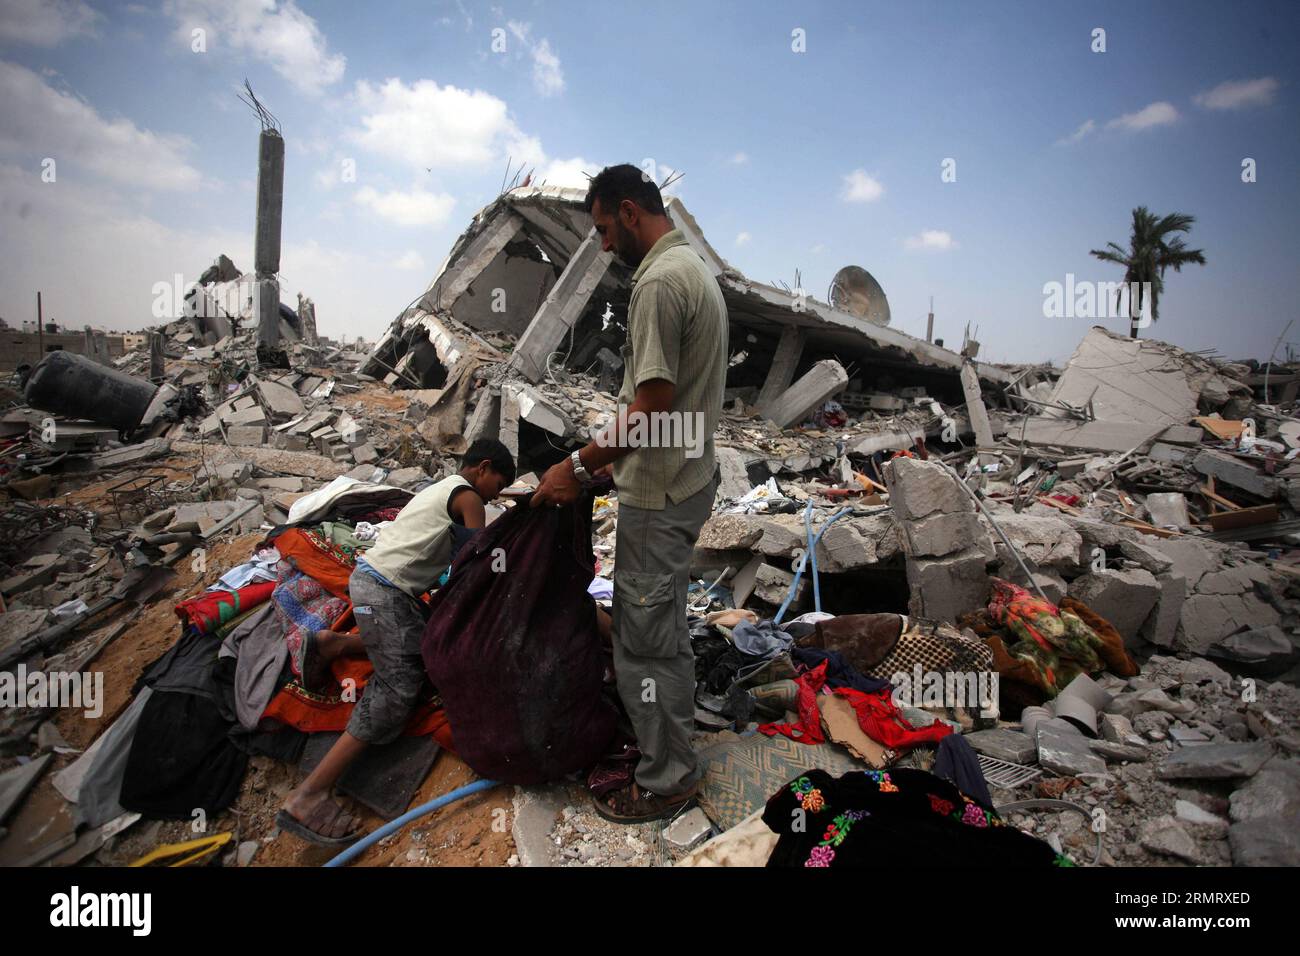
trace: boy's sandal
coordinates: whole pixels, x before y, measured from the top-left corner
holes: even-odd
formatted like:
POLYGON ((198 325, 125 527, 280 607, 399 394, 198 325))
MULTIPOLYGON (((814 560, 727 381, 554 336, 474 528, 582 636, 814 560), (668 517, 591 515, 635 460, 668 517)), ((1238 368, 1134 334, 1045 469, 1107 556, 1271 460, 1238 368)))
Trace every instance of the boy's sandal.
POLYGON ((353 826, 357 819, 345 811, 334 800, 327 800, 315 808, 306 820, 301 821, 282 808, 276 816, 276 824, 279 828, 313 844, 328 846, 344 846, 355 842, 361 835, 360 829, 353 826), (341 835, 329 835, 340 828, 339 824, 343 824, 341 835))

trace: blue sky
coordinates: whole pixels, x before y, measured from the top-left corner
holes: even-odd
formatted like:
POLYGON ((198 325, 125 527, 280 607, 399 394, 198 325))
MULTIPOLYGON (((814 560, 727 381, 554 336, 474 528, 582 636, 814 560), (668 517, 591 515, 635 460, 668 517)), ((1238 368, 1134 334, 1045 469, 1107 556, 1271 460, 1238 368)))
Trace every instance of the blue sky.
POLYGON ((1296 3, 740 3, 289 3, 272 0, 168 0, 162 3, 0 0, 0 314, 13 326, 32 316, 37 288, 55 320, 130 330, 153 324, 154 283, 193 280, 220 251, 251 269, 257 121, 234 97, 245 76, 281 121, 288 145, 282 278, 286 302, 300 290, 313 297, 324 334, 375 337, 428 283, 455 237, 499 188, 509 155, 527 160, 541 178, 575 184, 610 161, 653 162, 658 176, 684 172, 676 189, 721 255, 754 279, 795 281, 820 298, 840 265, 864 265, 886 289, 896 327, 922 335, 930 295, 935 299, 937 334, 955 344, 969 321, 991 361, 1065 360, 1093 320, 1043 317, 1043 284, 1066 278, 1117 281, 1120 271, 1087 255, 1110 240, 1125 245, 1133 206, 1197 216, 1189 244, 1205 250, 1209 264, 1168 276, 1158 325, 1144 333, 1191 348, 1265 359, 1300 299, 1296 3), (1257 182, 1241 182, 1244 157, 1257 161, 1257 182), (941 162, 955 159, 956 182, 941 181, 941 162), (1092 52, 1096 27, 1105 29, 1105 53, 1092 52), (41 180, 44 160, 55 160, 55 181, 41 180), (793 30, 803 30, 805 52, 794 52, 793 30))

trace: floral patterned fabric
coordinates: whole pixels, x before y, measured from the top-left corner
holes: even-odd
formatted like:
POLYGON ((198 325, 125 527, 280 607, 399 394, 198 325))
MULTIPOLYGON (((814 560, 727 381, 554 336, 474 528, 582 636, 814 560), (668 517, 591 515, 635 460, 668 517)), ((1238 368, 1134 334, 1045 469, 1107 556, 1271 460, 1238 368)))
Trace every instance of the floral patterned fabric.
POLYGON ((1054 852, 1049 845, 1005 823, 996 813, 985 809, 946 780, 920 770, 898 768, 888 771, 854 771, 837 778, 821 770, 810 770, 791 781, 769 799, 762 819, 779 838, 767 865, 814 868, 852 866, 894 867, 901 864, 953 866, 1074 866, 1071 860, 1054 852))

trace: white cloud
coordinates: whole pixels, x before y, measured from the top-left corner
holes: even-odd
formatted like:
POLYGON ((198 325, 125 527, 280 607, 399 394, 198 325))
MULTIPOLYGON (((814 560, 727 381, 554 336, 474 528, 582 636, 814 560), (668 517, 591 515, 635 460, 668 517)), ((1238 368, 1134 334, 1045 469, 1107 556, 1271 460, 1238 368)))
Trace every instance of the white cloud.
POLYGON ((329 52, 327 42, 317 23, 291 0, 278 3, 274 0, 165 0, 164 11, 177 23, 176 36, 190 49, 192 29, 206 28, 208 56, 223 48, 241 51, 266 62, 280 75, 299 90, 313 95, 342 79, 346 68, 346 56, 329 52))
POLYGON ((1079 142, 1088 135, 1095 129, 1097 123, 1092 119, 1088 119, 1075 130, 1075 132, 1056 141, 1056 145, 1069 145, 1079 142))
POLYGON ((748 164, 750 158, 745 152, 741 151, 734 154, 729 161, 733 165, 743 165, 748 164))
POLYGON ((1136 131, 1175 123, 1179 118, 1178 110, 1171 104, 1164 101, 1158 101, 1150 104, 1138 111, 1124 115, 1112 120, 1107 124, 1108 128, 1120 128, 1136 131))
POLYGON ((817 243, 812 246, 810 251, 815 254, 822 254, 825 250, 825 244, 821 243, 817 243))
POLYGON ((185 137, 142 130, 126 118, 107 120, 86 102, 69 93, 55 90, 36 74, 20 65, 0 61, 0 102, 5 103, 6 121, 0 125, 0 154, 38 162, 47 157, 55 159, 57 180, 50 188, 57 188, 70 174, 64 163, 119 182, 166 190, 196 189, 201 183, 200 173, 185 160, 185 153, 193 147, 185 137))
POLYGON ((397 190, 380 192, 369 186, 359 189, 354 198, 357 203, 367 208, 385 220, 403 227, 439 226, 447 222, 455 205, 455 198, 447 194, 428 192, 417 187, 408 193, 397 190))
MULTIPOLYGON (((508 21, 507 26, 534 62, 532 78, 535 90, 543 97, 550 97, 562 93, 565 87, 562 66, 558 57, 551 49, 548 38, 543 38, 535 42, 531 38, 531 24, 517 21, 508 21)), ((494 12, 499 16, 500 11, 494 8, 494 12)))
POLYGON ((1193 99, 1196 104, 1206 109, 1229 110, 1269 105, 1280 86, 1278 80, 1272 77, 1262 77, 1257 79, 1237 81, 1226 81, 1209 90, 1196 95, 1193 99))
POLYGON ((844 177, 844 186, 841 196, 843 200, 850 202, 872 202, 883 196, 884 188, 882 184, 862 169, 857 169, 844 177))
POLYGON ((424 79, 408 84, 394 77, 377 86, 363 80, 357 83, 356 98, 364 112, 361 129, 353 130, 348 137, 363 147, 417 169, 485 166, 503 162, 509 155, 515 163, 542 164, 546 158, 539 141, 522 133, 509 116, 506 102, 482 90, 466 90, 424 79))
POLYGON ((83 35, 93 35, 102 16, 82 0, 5 0, 0 5, 0 40, 10 41, 44 47, 53 47, 69 39, 83 35))
POLYGON ((741 231, 737 236, 735 242, 736 246, 743 246, 748 244, 752 238, 751 234, 746 231, 741 231))
POLYGON ((563 92, 565 85, 562 68, 559 58, 550 49, 549 41, 544 38, 532 48, 533 65, 533 84, 538 93, 544 97, 553 96, 563 92))
POLYGON ((938 230, 922 230, 918 235, 907 238, 904 243, 906 249, 914 251, 945 251, 957 248, 957 244, 948 231, 938 230))
POLYGON ((415 250, 408 250, 401 256, 392 262, 392 268, 407 271, 421 271, 425 270, 425 261, 420 253, 415 250))

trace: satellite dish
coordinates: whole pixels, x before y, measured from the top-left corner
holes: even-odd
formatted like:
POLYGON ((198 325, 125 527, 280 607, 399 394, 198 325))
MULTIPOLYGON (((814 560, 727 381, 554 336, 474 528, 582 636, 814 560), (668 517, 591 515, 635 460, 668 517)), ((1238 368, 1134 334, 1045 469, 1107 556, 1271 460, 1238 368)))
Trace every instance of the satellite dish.
POLYGON ((832 307, 882 326, 888 325, 890 320, 890 310, 886 296, 880 284, 863 268, 851 265, 840 269, 833 278, 828 295, 832 307))

